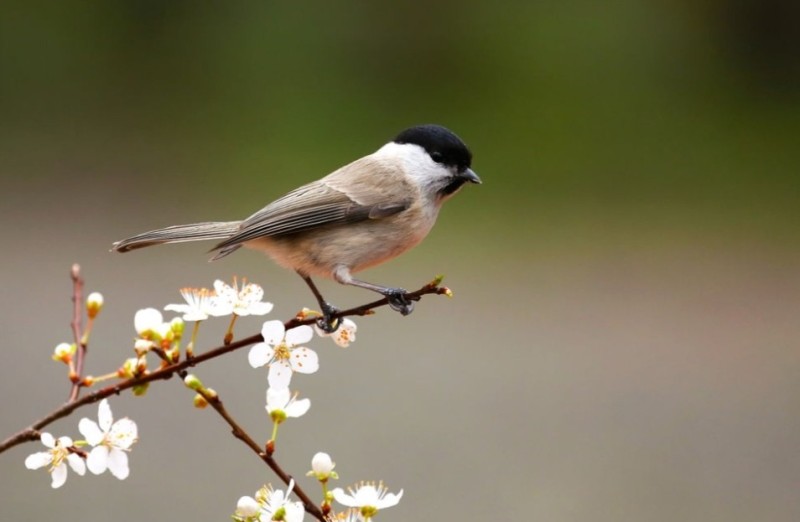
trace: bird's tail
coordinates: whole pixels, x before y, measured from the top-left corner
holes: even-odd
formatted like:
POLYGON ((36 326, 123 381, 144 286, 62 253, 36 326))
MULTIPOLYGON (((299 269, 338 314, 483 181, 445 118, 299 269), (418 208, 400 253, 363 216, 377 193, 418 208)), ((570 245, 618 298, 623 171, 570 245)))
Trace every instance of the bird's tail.
POLYGON ((225 239, 232 235, 239 229, 240 221, 232 221, 230 222, 207 222, 172 226, 139 234, 114 243, 112 249, 113 251, 124 252, 153 245, 216 239, 220 240, 225 239))

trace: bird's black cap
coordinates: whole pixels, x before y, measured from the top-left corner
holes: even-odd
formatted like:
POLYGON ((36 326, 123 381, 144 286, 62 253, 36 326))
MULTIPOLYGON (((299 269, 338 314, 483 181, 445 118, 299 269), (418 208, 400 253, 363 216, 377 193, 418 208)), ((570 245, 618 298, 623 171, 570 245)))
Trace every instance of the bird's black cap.
POLYGON ((458 167, 459 171, 467 169, 471 166, 472 154, 464 142, 456 135, 446 128, 438 125, 429 124, 409 128, 401 132, 393 141, 399 144, 409 143, 418 145, 424 148, 433 160, 444 165, 452 165, 458 167))

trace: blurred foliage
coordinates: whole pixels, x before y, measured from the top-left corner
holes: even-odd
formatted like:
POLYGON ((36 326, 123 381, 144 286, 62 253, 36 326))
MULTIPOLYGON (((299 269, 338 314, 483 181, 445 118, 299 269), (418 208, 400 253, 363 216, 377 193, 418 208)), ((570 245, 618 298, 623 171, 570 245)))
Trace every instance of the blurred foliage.
POLYGON ((405 126, 422 122, 445 123, 474 148, 476 169, 486 181, 480 197, 451 211, 466 219, 478 202, 495 211, 508 229, 552 230, 572 220, 592 229, 610 221, 663 229, 777 233, 783 238, 795 237, 800 159, 800 30, 797 4, 788 0, 673 2, 426 2, 234 2, 222 4, 121 0, 100 2, 6 3, 0 21, 0 170, 10 179, 69 176, 133 178, 165 195, 186 189, 196 194, 231 194, 216 198, 224 217, 239 217, 284 191, 376 148, 405 126))

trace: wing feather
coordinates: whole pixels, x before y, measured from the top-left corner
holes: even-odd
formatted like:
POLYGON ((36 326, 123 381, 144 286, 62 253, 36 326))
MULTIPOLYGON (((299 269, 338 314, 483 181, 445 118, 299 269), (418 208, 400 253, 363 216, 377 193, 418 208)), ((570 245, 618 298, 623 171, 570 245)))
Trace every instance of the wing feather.
POLYGON ((350 164, 318 181, 300 187, 271 203, 242 222, 239 231, 224 241, 216 245, 213 250, 223 250, 260 237, 272 237, 291 234, 329 225, 352 223, 369 219, 382 219, 406 210, 413 200, 413 187, 399 168, 388 165, 373 156, 368 156, 350 164), (375 175, 381 176, 376 182, 375 175))

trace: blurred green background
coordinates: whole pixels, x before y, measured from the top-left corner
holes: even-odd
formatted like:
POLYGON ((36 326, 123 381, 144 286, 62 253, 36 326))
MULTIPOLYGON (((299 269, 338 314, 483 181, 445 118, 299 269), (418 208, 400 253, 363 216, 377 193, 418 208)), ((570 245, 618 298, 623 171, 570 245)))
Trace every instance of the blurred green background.
MULTIPOLYGON (((472 147, 483 186, 469 186, 445 208, 429 240, 402 258, 364 274, 369 281, 414 288, 442 272, 457 298, 426 298, 407 319, 385 311, 359 322, 358 342, 344 352, 325 340, 315 340, 322 370, 292 382, 313 403, 309 415, 282 428, 278 457, 294 475, 304 474, 315 451, 332 453, 344 485, 363 479, 384 479, 392 490, 406 488, 402 504, 379 515, 379 520, 734 521, 800 519, 800 349, 800 209, 800 7, 790 0, 623 2, 242 2, 211 5, 185 1, 5 2, 0 17, 0 181, 3 305, 2 438, 63 402, 68 390, 63 368, 48 360, 53 346, 70 338, 69 265, 81 262, 89 290, 102 290, 107 303, 93 336, 88 372, 99 375, 130 355, 135 310, 179 301, 178 289, 242 275, 262 284, 281 319, 313 302, 301 280, 248 251, 209 265, 203 244, 178 245, 120 255, 107 252, 112 241, 149 229, 182 222, 241 219, 287 191, 374 150, 408 125, 433 122, 450 127, 472 147)), ((174 381, 153 386, 144 401, 125 394, 111 402, 113 411, 138 421, 141 439, 132 454, 129 480, 86 476, 52 492, 45 473, 25 471, 22 462, 41 446, 31 443, 0 455, 0 512, 7 518, 227 520, 238 498, 275 478, 232 437, 214 413, 191 409, 191 395, 174 381)), ((263 409, 266 374, 248 367, 244 350, 196 371, 251 431, 265 439, 270 434, 263 409)), ((342 307, 372 296, 327 282, 322 291, 342 307)), ((92 406, 50 427, 54 434, 77 436, 78 419, 97 416, 92 406)), ((225 325, 211 323, 201 333, 204 346, 216 345, 225 325)), ((240 323, 241 336, 259 331, 258 318, 240 323)))

